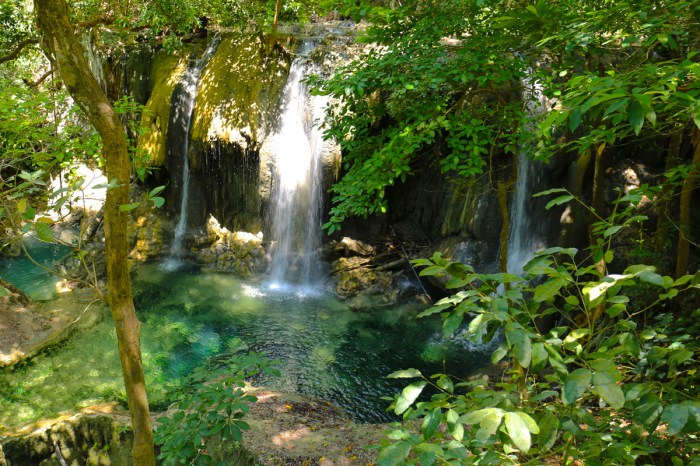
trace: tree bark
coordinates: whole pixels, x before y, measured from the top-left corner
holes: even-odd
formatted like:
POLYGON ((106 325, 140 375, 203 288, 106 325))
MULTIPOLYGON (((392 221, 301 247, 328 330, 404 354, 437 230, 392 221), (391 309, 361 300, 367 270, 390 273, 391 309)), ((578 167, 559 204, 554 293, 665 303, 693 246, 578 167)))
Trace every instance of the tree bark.
POLYGON ((121 363, 134 436, 132 455, 135 466, 155 466, 152 431, 140 349, 140 323, 135 314, 127 258, 127 213, 119 211, 119 206, 129 202, 130 165, 125 130, 112 106, 91 73, 82 48, 74 33, 68 18, 68 8, 65 0, 34 0, 38 27, 44 35, 43 45, 51 60, 55 62, 68 91, 99 133, 103 143, 103 155, 106 161, 106 173, 111 183, 115 182, 116 186, 108 189, 105 207, 105 224, 108 300, 115 324, 121 363))
MULTIPOLYGON (((656 232, 654 236, 654 249, 658 254, 663 253, 668 239, 669 232, 668 224, 669 226, 668 212, 670 203, 669 199, 673 191, 673 186, 669 183, 664 183, 659 196, 660 200, 657 209, 657 221, 656 232)), ((667 174, 671 170, 677 167, 680 161, 680 154, 684 132, 684 127, 682 126, 671 134, 670 142, 664 170, 667 174)))
POLYGON ((695 144, 695 148, 690 171, 681 188, 680 203, 679 226, 679 235, 675 275, 678 278, 687 273, 688 269, 690 246, 691 226, 691 201, 692 195, 700 169, 700 132, 697 127, 694 130, 693 140, 695 144))
POLYGON ((275 8, 273 22, 273 30, 277 29, 279 14, 281 10, 283 4, 283 0, 276 0, 275 4, 275 8))

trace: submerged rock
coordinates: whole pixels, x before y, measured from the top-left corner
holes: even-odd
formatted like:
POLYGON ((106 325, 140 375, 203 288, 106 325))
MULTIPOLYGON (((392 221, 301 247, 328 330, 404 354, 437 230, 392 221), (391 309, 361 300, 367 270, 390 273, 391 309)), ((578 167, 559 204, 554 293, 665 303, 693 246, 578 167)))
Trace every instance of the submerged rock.
POLYGON ((122 466, 132 465, 131 450, 133 441, 128 422, 128 418, 123 415, 119 416, 97 413, 84 414, 80 413, 60 418, 41 425, 30 431, 22 431, 0 439, 0 465, 4 456, 7 466, 83 465, 81 464, 122 466))

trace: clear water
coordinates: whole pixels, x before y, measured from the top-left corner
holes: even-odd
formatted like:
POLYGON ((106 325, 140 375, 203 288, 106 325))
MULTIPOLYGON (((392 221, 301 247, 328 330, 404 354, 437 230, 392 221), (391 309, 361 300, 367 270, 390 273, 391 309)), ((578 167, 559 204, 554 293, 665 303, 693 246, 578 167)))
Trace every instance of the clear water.
MULTIPOLYGON (((3 258, 0 262, 0 277, 14 285, 33 299, 39 301, 49 300, 55 296, 55 286, 62 278, 38 267, 28 258, 23 254, 15 258, 3 258)), ((48 243, 29 237, 24 240, 25 246, 35 261, 51 270, 55 263, 71 251, 64 246, 52 243, 48 243)))
MULTIPOLYGON (((463 376, 486 363, 491 349, 441 340, 438 320, 412 319, 419 309, 407 307, 386 308, 369 312, 354 312, 337 300, 314 289, 289 286, 273 287, 243 282, 231 276, 184 269, 170 272, 154 265, 140 267, 135 284, 137 309, 142 323, 142 348, 150 400, 156 409, 167 407, 167 392, 185 375, 212 356, 243 350, 257 351, 279 360, 282 377, 254 382, 276 389, 296 392, 329 400, 346 410, 356 422, 375 422, 393 419, 385 410, 389 403, 380 397, 396 394, 406 382, 386 379, 386 375, 396 370, 414 367, 431 374, 443 370, 463 376)), ((0 424, 10 427, 103 401, 124 400, 116 341, 111 319, 105 318, 102 323, 74 337, 61 347, 49 351, 15 368, 0 370, 0 424)))

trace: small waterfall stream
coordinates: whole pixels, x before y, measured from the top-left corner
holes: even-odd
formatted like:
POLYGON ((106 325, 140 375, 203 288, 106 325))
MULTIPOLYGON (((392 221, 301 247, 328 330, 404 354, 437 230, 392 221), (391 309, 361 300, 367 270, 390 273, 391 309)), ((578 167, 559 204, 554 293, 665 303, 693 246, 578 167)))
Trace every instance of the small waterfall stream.
POLYGON ((273 282, 292 281, 307 285, 311 284, 319 275, 316 253, 321 243, 321 226, 320 219, 321 201, 320 190, 321 168, 320 159, 323 144, 322 133, 312 123, 322 117, 326 104, 326 98, 310 95, 306 85, 302 82, 303 78, 313 70, 313 66, 303 55, 309 52, 312 44, 302 44, 300 55, 292 63, 288 80, 284 89, 279 131, 274 135, 275 173, 272 201, 272 239, 274 243, 270 271, 273 282))
POLYGON ((180 188, 180 201, 179 218, 175 230, 169 257, 165 260, 164 267, 168 270, 175 270, 181 266, 184 253, 184 242, 188 224, 189 184, 189 151, 190 129, 200 76, 204 68, 215 52, 220 40, 218 36, 212 39, 201 57, 190 60, 181 80, 173 92, 170 118, 167 137, 168 158, 181 161, 182 165, 182 175, 179 185, 175 177, 172 178, 176 188, 180 188))
MULTIPOLYGON (((529 147, 521 147, 517 157, 517 176, 515 191, 510 210, 510 229, 509 233, 507 266, 508 272, 517 274, 522 273, 524 265, 534 257, 534 253, 545 248, 547 240, 547 214, 541 199, 531 197, 536 193, 544 189, 548 182, 546 164, 531 159, 529 147)), ((537 116, 546 103, 541 86, 528 76, 523 79, 523 97, 528 115, 537 116)), ((526 125, 524 131, 535 131, 530 125, 526 125)))

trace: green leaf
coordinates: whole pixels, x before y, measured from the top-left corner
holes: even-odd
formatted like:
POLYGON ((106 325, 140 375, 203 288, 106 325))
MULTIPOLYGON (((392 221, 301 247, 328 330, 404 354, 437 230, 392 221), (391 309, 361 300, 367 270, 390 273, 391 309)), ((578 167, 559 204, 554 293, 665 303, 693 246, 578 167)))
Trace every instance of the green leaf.
POLYGON ((527 454, 531 446, 531 437, 530 432, 526 423, 517 413, 511 412, 505 412, 504 419, 507 432, 513 443, 518 449, 527 454))
POLYGON ((43 241, 48 242, 54 242, 53 232, 51 228, 48 224, 39 222, 34 224, 34 228, 38 238, 43 241))
POLYGON ((622 390, 615 380, 614 376, 607 372, 598 371, 593 374, 593 379, 594 391, 610 406, 615 409, 619 409, 623 407, 625 400, 624 394, 622 390))
POLYGON ((506 337, 509 344, 515 357, 521 365, 522 367, 526 368, 530 365, 532 354, 532 344, 530 339, 525 330, 511 325, 506 326, 506 337))
POLYGON ((149 198, 152 198, 156 196, 162 192, 165 188, 165 186, 158 186, 150 191, 148 195, 149 198))
POLYGON ((663 409, 663 407, 659 398, 655 393, 646 393, 639 401, 633 411, 633 418, 651 432, 655 430, 659 422, 663 409))
POLYGON ((141 204, 137 203, 132 203, 128 204, 123 204, 119 205, 119 211, 121 212, 125 212, 133 210, 137 208, 141 204))
MULTIPOLYGON (((502 416, 502 410, 498 408, 485 408, 474 411, 472 411, 460 417, 459 420, 462 423, 469 425, 479 424, 483 422, 487 417, 497 415, 502 416)), ((498 421, 500 422, 500 416, 498 421)))
POLYGON ((397 399, 394 410, 395 414, 399 415, 405 412, 415 401, 428 383, 424 381, 416 381, 404 388, 402 392, 397 399))
POLYGON ((447 338, 453 334, 460 326, 462 322, 464 314, 464 311, 460 309, 456 309, 450 313, 443 323, 442 333, 443 337, 447 338))
POLYGON ((422 375, 420 371, 411 367, 410 369, 400 370, 392 373, 387 376, 387 378, 395 379, 400 378, 410 378, 421 377, 422 375))
POLYGON ((603 238, 607 238, 612 235, 613 235, 619 231, 625 226, 622 225, 617 225, 609 227, 603 232, 603 238))
POLYGON ((425 440, 429 440, 433 435, 435 431, 439 425, 442 418, 442 412, 440 408, 436 408, 427 415, 424 419, 421 428, 422 433, 425 440))
POLYGON ((654 272, 650 271, 642 271, 638 276, 641 281, 647 283, 653 284, 659 286, 663 286, 664 281, 662 276, 654 272))
POLYGON ((165 203, 165 199, 162 197, 153 197, 149 199, 153 202, 153 203, 156 208, 158 208, 162 207, 165 203))
POLYGON ((566 283, 564 279, 560 277, 554 277, 549 279, 535 288, 534 294, 533 298, 535 302, 543 302, 553 298, 566 283))
POLYGON ((532 371, 536 373, 540 372, 545 366, 548 359, 548 354, 542 342, 537 342, 532 345, 532 371))
POLYGON ((521 411, 518 411, 514 413, 521 417, 521 418, 525 423, 530 433, 535 434, 539 434, 540 428, 532 417, 526 413, 521 411))
POLYGON ((502 344, 491 354, 491 363, 494 364, 498 363, 501 360, 507 355, 508 351, 506 346, 502 344))
POLYGON ((641 103, 637 100, 633 100, 630 107, 629 117, 629 121, 632 127, 635 132, 638 136, 643 126, 645 115, 645 111, 641 103))
POLYGON ((569 128, 571 132, 573 132, 577 129, 580 124, 582 116, 582 113, 580 108, 575 108, 570 112, 569 121, 569 128))
POLYGON ((575 196, 568 194, 567 195, 563 195, 556 198, 548 202, 545 207, 546 210, 549 210, 551 207, 563 204, 572 200, 575 196))
POLYGON ((547 451, 551 449, 557 440, 559 424, 559 418, 550 412, 547 412, 540 420, 539 424, 540 432, 538 436, 538 442, 539 448, 543 451, 547 451))
POLYGON ((491 408, 480 422, 480 428, 477 432, 476 436, 479 440, 483 441, 488 439, 494 435, 500 426, 503 418, 503 412, 501 409, 491 408))
POLYGON ((564 188, 554 188, 547 190, 543 191, 533 194, 532 198, 533 197, 538 197, 556 193, 568 193, 568 190, 564 188))
POLYGON ((405 464, 404 460, 410 452, 412 447, 411 443, 404 441, 403 441, 390 445, 382 449, 377 459, 378 465, 381 466, 396 466, 405 464))
POLYGON ((667 434, 675 435, 681 432, 687 423, 689 416, 689 411, 688 406, 679 404, 672 404, 665 409, 661 417, 661 422, 667 424, 667 434))
POLYGON ((589 384, 590 384, 592 375, 590 370, 581 368, 582 369, 577 369, 568 374, 562 390, 562 401, 566 404, 572 404, 578 400, 585 392, 589 384))
POLYGON ((437 383, 438 387, 450 393, 454 392, 454 385, 452 381, 449 376, 443 374, 438 378, 437 383))

